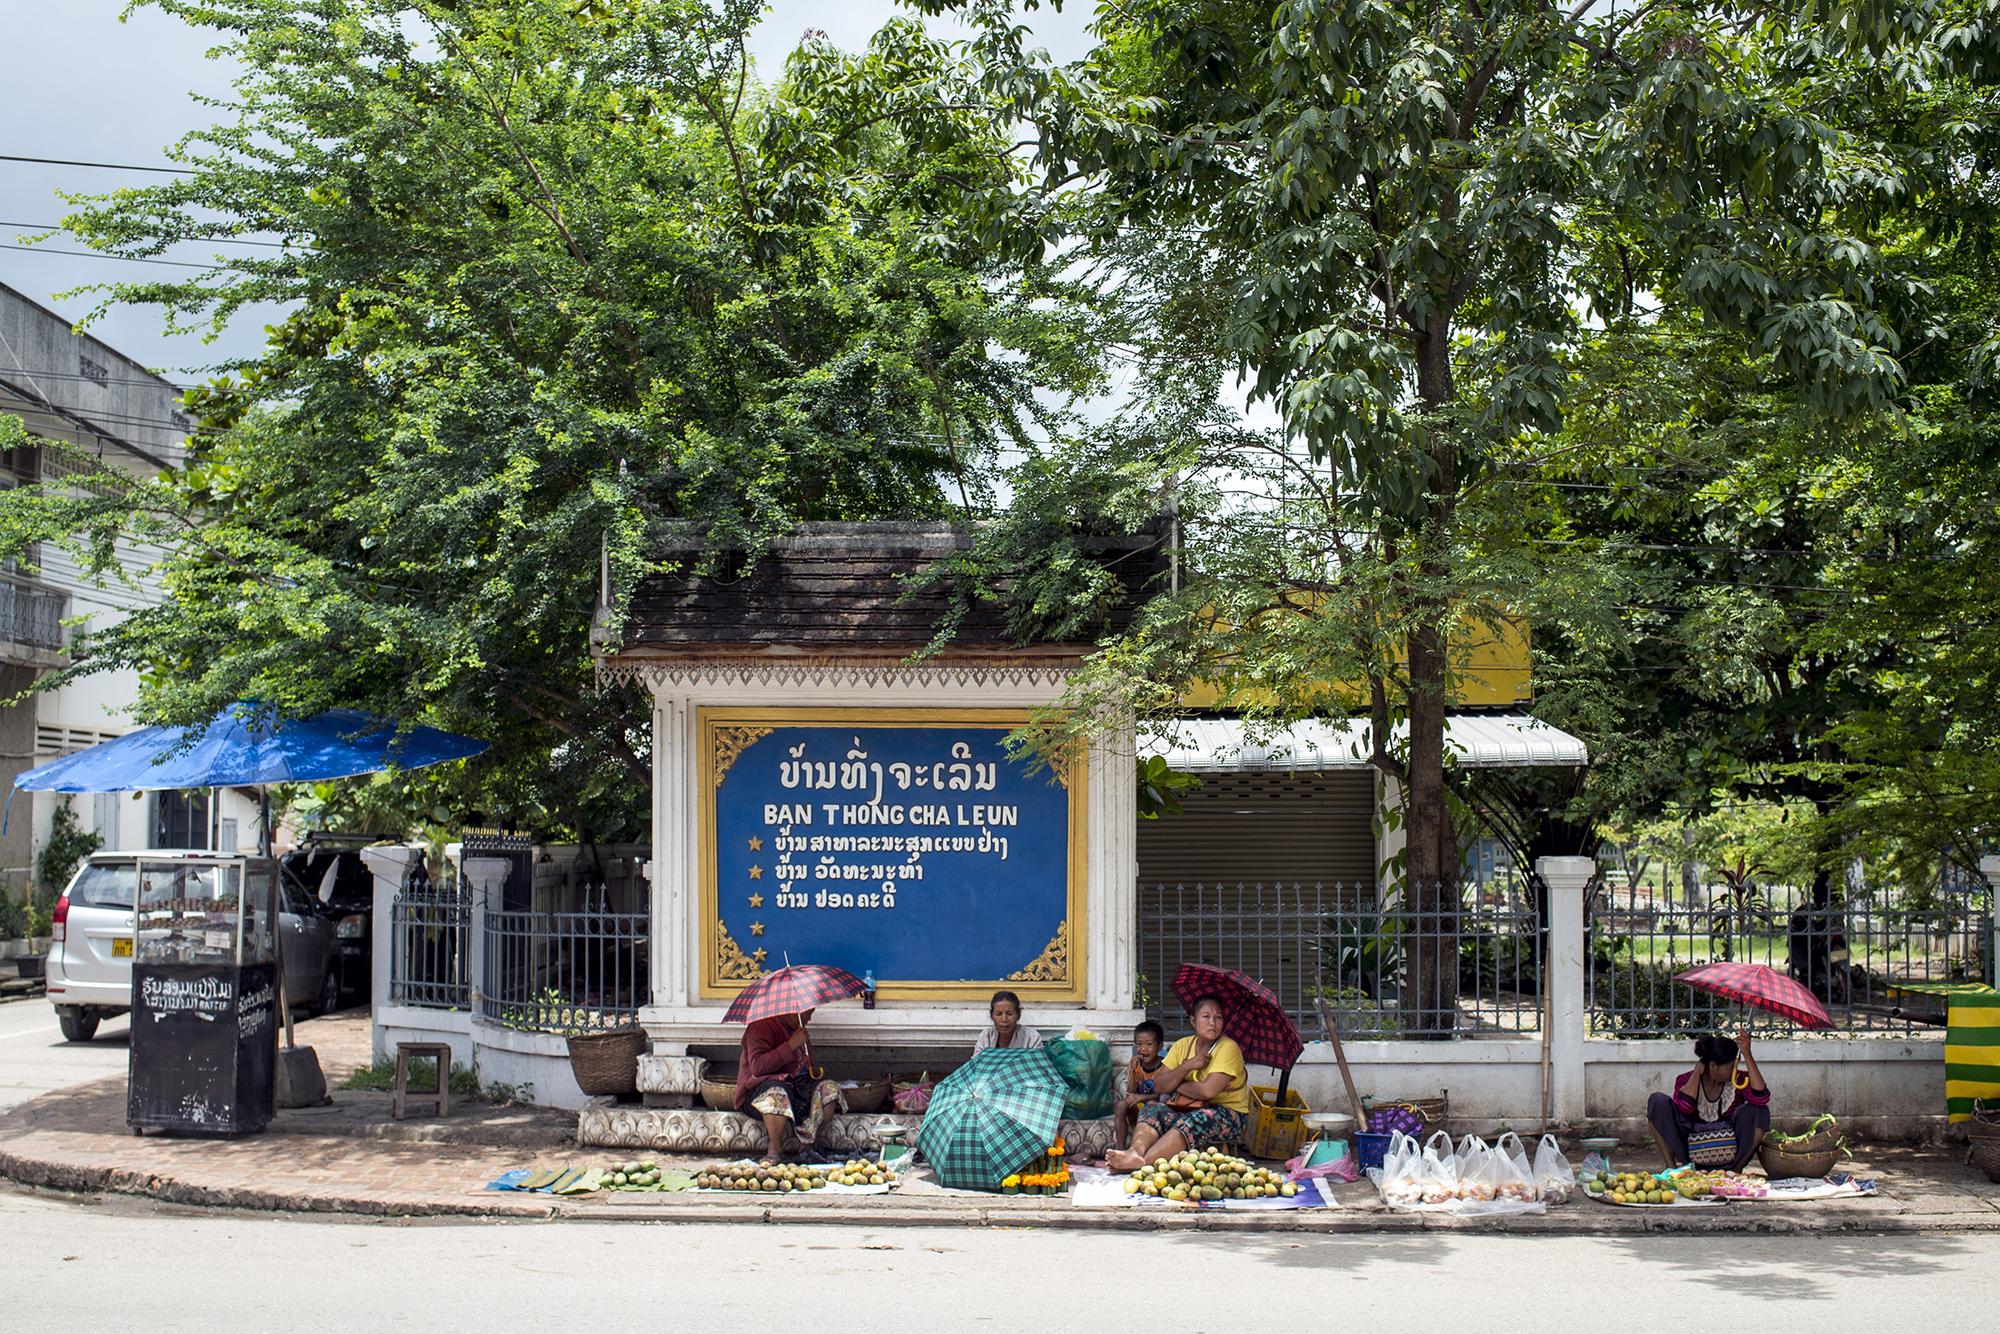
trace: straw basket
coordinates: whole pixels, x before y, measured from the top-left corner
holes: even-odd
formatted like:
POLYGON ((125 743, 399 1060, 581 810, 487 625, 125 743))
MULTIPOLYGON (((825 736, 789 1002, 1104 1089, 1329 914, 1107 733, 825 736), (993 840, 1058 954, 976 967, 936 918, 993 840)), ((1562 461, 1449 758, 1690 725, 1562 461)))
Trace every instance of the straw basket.
POLYGON ((1758 1157, 1770 1180, 1791 1178, 1821 1178, 1831 1171, 1841 1155, 1841 1132, 1837 1125, 1828 1125, 1806 1138, 1779 1145, 1766 1140, 1758 1149, 1758 1157))
POLYGON ((1967 1122, 1964 1127, 1970 1146, 1969 1161, 1986 1175, 1989 1181, 2000 1182, 2000 1107, 1992 1110, 1976 1110, 1973 1119, 1967 1122))
POLYGON ((699 1095, 704 1105, 714 1111, 735 1111, 735 1099, 736 1085, 734 1080, 720 1081, 703 1077, 699 1084, 699 1095))
POLYGON ((867 1081, 857 1081, 850 1086, 842 1084, 842 1093, 847 1112, 851 1114, 868 1114, 880 1111, 890 1097, 892 1082, 887 1079, 867 1081))
POLYGON ((647 1038, 643 1028, 633 1027, 601 1033, 570 1036, 567 1041, 570 1064, 579 1089, 588 1096, 617 1096, 637 1093, 637 1060, 645 1049, 647 1038))

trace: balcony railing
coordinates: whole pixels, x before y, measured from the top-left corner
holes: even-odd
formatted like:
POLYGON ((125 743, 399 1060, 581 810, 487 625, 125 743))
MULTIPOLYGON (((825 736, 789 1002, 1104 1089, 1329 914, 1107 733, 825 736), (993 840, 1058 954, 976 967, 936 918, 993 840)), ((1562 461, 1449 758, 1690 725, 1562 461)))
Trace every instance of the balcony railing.
POLYGON ((63 620, 66 614, 68 598, 66 594, 18 577, 0 575, 0 641, 59 651, 65 647, 63 620))

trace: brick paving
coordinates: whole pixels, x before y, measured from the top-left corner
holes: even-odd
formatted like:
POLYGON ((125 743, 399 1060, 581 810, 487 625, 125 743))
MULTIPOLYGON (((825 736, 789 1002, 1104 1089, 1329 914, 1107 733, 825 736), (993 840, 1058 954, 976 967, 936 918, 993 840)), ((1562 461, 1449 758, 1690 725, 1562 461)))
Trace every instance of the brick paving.
MULTIPOLYGON (((272 1133, 232 1141, 133 1135, 125 1124, 124 1079, 110 1077, 40 1097, 0 1117, 0 1175, 40 1189, 137 1194, 166 1202, 251 1209, 402 1216, 475 1215, 504 1219, 566 1218, 665 1221, 799 1222, 1333 1231, 1496 1230, 1524 1233, 1632 1233, 1661 1231, 1944 1232, 2000 1230, 2000 1188, 1963 1162, 1963 1150, 1869 1146, 1849 1169, 1881 1180, 1880 1196, 1810 1205, 1736 1205, 1713 1210, 1652 1213, 1577 1202, 1536 1217, 1468 1223, 1388 1212, 1364 1183, 1340 1188, 1341 1209, 1284 1213, 1200 1213, 1157 1210, 1078 1210, 1027 1198, 978 1197, 908 1188, 883 1197, 828 1196, 749 1201, 729 1196, 628 1194, 561 1199, 487 1192, 484 1183, 515 1167, 601 1164, 617 1151, 578 1148, 568 1136, 575 1119, 547 1111, 458 1102, 446 1121, 390 1121, 386 1093, 337 1092, 335 1107, 281 1113, 272 1133)), ((332 1087, 368 1059, 369 1023, 364 1013, 301 1024, 298 1040, 315 1048, 332 1087)))

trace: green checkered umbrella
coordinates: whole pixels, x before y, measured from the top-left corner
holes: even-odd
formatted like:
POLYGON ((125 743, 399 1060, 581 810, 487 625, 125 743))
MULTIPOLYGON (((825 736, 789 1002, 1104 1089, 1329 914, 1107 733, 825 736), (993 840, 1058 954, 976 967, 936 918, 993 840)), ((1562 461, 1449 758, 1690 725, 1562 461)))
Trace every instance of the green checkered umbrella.
POLYGON ((945 1187, 991 1190, 1049 1148, 1056 1135, 1068 1088, 1045 1052, 1037 1049, 984 1049, 935 1087, 918 1136, 918 1148, 945 1187))

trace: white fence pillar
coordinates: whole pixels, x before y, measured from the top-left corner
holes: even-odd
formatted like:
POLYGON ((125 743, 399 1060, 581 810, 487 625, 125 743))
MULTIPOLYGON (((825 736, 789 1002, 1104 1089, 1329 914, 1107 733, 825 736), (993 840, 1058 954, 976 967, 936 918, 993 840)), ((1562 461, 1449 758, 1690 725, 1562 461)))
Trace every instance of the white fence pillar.
MULTIPOLYGON (((404 940, 392 928, 393 909, 397 897, 422 853, 420 848, 406 846, 384 846, 361 849, 360 856, 373 878, 371 925, 370 980, 371 1021, 391 999, 392 978, 399 972, 407 976, 407 960, 398 958, 392 952, 403 948, 404 940)), ((373 1023, 376 1058, 387 1054, 382 1048, 382 1029, 379 1023, 373 1023)))
POLYGON ((1551 1116, 1556 1123, 1576 1123, 1586 1117, 1585 1037, 1587 1032, 1584 890, 1598 872, 1594 859, 1581 857, 1550 857, 1537 860, 1535 869, 1549 888, 1547 983, 1550 999, 1548 1023, 1551 1116))
POLYGON ((487 916, 492 896, 503 892, 511 867, 507 858, 473 857, 463 860, 462 873, 470 898, 468 959, 469 1009, 475 1020, 480 1019, 486 978, 487 916))
POLYGON ((1989 915, 1989 935, 1988 946, 1990 975, 1988 982, 2000 989, 2000 855, 1989 855, 1980 858, 1980 869, 1994 892, 1994 912, 1989 915))

